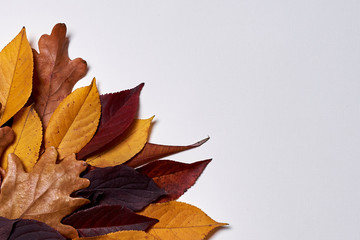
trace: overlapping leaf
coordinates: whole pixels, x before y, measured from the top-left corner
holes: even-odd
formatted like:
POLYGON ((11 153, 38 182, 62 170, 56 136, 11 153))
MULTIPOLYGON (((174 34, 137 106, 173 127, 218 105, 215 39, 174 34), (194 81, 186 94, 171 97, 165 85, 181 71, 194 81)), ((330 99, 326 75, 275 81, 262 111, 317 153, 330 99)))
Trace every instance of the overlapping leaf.
POLYGON ((73 239, 76 240, 122 240, 159 240, 153 236, 142 231, 118 231, 120 232, 116 232, 104 235, 93 237, 89 237, 79 238, 73 239))
POLYGON ((194 184, 207 165, 209 164, 211 160, 200 161, 190 164, 183 163, 167 160, 159 160, 150 163, 138 169, 138 171, 152 178, 156 184, 167 192, 167 195, 160 198, 157 202, 165 202, 175 200, 181 196, 184 192, 194 184))
POLYGON ((87 71, 87 64, 83 59, 79 58, 72 60, 68 57, 68 49, 69 41, 66 35, 66 28, 65 24, 56 24, 53 29, 50 35, 43 35, 38 42, 40 54, 33 50, 34 56, 34 88, 32 97, 33 97, 35 104, 35 108, 41 119, 45 129, 52 114, 63 99, 70 94, 77 81, 84 77, 87 71))
POLYGON ((98 131, 93 138, 77 155, 79 159, 83 159, 99 150, 118 137, 130 126, 134 119, 138 109, 140 92, 144 85, 145 84, 141 84, 136 87, 132 89, 110 94, 106 94, 101 96, 102 115, 98 131))
POLYGON ((73 195, 84 197, 90 200, 95 205, 122 205, 134 211, 138 211, 165 194, 165 191, 157 186, 152 179, 125 165, 118 165, 118 166, 102 168, 97 168, 85 174, 83 177, 90 180, 90 187, 78 191, 73 195))
POLYGON ((1 128, 0 129, 0 156, 2 156, 5 149, 14 141, 15 135, 13 131, 10 127, 6 126, 1 128))

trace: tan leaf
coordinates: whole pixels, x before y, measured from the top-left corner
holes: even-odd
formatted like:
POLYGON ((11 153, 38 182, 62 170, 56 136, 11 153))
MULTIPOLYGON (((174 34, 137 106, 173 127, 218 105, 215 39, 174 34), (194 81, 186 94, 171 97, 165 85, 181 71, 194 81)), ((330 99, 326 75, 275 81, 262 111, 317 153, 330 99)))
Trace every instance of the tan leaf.
POLYGON ((209 232, 218 227, 225 225, 224 223, 219 223, 213 220, 197 207, 181 202, 171 201, 172 202, 161 203, 149 205, 146 209, 139 213, 139 214, 160 220, 148 232, 159 239, 165 240, 169 239, 186 240, 190 239, 195 240, 203 240, 209 232))
POLYGON ((33 58, 32 51, 26 36, 25 28, 23 28, 19 34, 0 52, 0 103, 2 104, 2 108, 0 112, 1 117, 0 126, 4 124, 24 106, 28 99, 31 93, 32 87, 33 63, 33 58))
POLYGON ((79 174, 86 169, 86 163, 83 161, 77 161, 74 154, 66 158, 58 164, 56 164, 57 156, 56 148, 51 147, 45 151, 31 172, 26 173, 19 158, 14 154, 10 154, 8 158, 8 169, 3 182, 0 195, 0 216, 12 219, 21 218, 38 220, 47 224, 55 229, 66 237, 71 238, 78 237, 77 231, 72 226, 64 225, 60 222, 62 218, 71 213, 79 207, 89 202, 87 199, 79 198, 72 198, 68 195, 75 191, 89 186, 89 180, 79 177, 79 174))
POLYGON ((30 106, 21 110, 14 116, 14 120, 12 128, 15 133, 15 141, 7 149, 2 159, 2 166, 6 171, 7 167, 7 157, 9 153, 13 153, 17 155, 21 160, 27 172, 31 170, 39 157, 39 150, 41 145, 42 139, 42 127, 41 122, 33 106, 30 106))
POLYGON ((155 237, 145 232, 141 231, 118 231, 120 232, 115 232, 104 235, 92 237, 85 237, 73 239, 74 240, 120 240, 118 239, 125 240, 158 240, 155 237))
POLYGON ((52 146, 56 147, 59 153, 59 158, 61 159, 73 153, 77 153, 79 151, 90 141, 97 129, 101 111, 100 99, 95 80, 95 78, 91 85, 86 87, 80 88, 76 90, 63 100, 53 114, 50 120, 47 128, 45 132, 45 148, 48 148, 52 146))
POLYGON ((6 126, 1 128, 0 129, 0 156, 3 155, 4 150, 12 143, 15 137, 15 135, 13 131, 10 127, 6 126))
POLYGON ((88 158, 87 158, 86 162, 93 166, 102 167, 113 166, 121 164, 127 161, 141 150, 144 146, 147 140, 149 132, 150 125, 153 118, 153 117, 147 119, 136 119, 125 133, 121 137, 121 138, 116 140, 115 145, 108 148, 108 149, 88 158))

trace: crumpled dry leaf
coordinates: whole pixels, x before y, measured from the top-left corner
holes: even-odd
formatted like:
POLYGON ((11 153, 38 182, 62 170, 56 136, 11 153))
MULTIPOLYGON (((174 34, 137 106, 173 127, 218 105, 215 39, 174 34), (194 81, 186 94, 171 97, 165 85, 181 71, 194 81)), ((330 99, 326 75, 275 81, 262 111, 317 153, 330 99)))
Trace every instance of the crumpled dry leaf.
POLYGON ((62 218, 71 213, 79 207, 89 202, 87 199, 79 198, 73 198, 68 195, 75 191, 87 187, 90 182, 86 179, 80 178, 79 175, 86 167, 86 162, 76 160, 74 154, 66 158, 58 164, 56 164, 57 156, 56 148, 52 147, 45 151, 31 172, 26 173, 19 158, 14 154, 10 154, 8 158, 8 169, 3 182, 0 195, 0 216, 12 219, 21 218, 37 220, 45 223, 57 230, 64 236, 70 238, 74 238, 78 236, 77 231, 72 227, 61 223, 62 218))

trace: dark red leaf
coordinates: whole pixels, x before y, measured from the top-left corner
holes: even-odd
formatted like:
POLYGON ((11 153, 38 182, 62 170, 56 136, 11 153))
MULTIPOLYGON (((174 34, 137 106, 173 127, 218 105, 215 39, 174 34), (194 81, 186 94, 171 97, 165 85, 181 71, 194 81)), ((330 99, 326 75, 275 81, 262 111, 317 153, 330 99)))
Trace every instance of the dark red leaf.
POLYGON ((92 205, 122 205, 134 211, 138 211, 142 209, 150 203, 156 200, 161 196, 165 194, 165 191, 157 186, 152 179, 138 172, 132 168, 124 165, 118 165, 118 166, 102 168, 97 168, 85 174, 83 177, 89 179, 91 183, 89 187, 78 191, 73 195, 83 197, 89 199, 92 203, 92 205))
POLYGON ((167 195, 160 198, 157 202, 165 202, 177 199, 194 184, 205 168, 211 160, 206 160, 195 162, 191 164, 187 164, 168 160, 159 160, 150 163, 136 170, 152 178, 157 185, 162 188, 167 192, 167 195))
POLYGON ((135 156, 132 159, 125 163, 127 165, 131 167, 135 168, 155 160, 183 151, 198 147, 200 146, 209 140, 209 137, 191 145, 185 146, 175 146, 159 145, 150 143, 146 143, 145 147, 135 156))
POLYGON ((144 231, 153 225, 158 222, 158 220, 139 215, 130 210, 129 209, 119 205, 102 205, 79 211, 71 215, 63 220, 63 223, 74 227, 78 230, 80 237, 88 237, 102 235, 112 232, 127 230, 140 230, 144 231))
POLYGON ((134 119, 136 115, 138 109, 140 92, 144 85, 143 83, 132 89, 110 94, 101 95, 100 97, 102 108, 102 114, 98 131, 93 138, 77 155, 78 159, 85 159, 89 155, 99 150, 105 146, 119 136, 130 126, 134 119))
POLYGON ((67 240, 61 234, 49 226, 44 223, 35 220, 25 219, 19 219, 11 220, 1 217, 0 218, 0 239, 15 240, 27 240, 31 239, 42 240, 67 240))

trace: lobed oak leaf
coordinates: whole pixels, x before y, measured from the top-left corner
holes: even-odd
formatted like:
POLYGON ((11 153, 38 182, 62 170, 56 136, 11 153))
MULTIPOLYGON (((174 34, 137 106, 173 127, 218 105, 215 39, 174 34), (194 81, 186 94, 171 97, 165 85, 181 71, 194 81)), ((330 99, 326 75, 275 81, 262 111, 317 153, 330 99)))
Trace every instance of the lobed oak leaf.
POLYGON ((32 89, 33 63, 33 58, 32 51, 26 36, 25 28, 23 28, 19 34, 0 52, 0 102, 2 106, 0 113, 0 126, 7 122, 12 117, 24 106, 30 96, 32 89))
POLYGON ((138 211, 165 194, 165 191, 157 186, 152 179, 143 174, 139 173, 134 169, 124 165, 118 165, 118 166, 102 168, 96 168, 82 176, 90 180, 90 185, 88 188, 82 189, 74 193, 75 196, 80 196, 91 200, 93 205, 122 205, 134 211, 138 211))
POLYGON ((89 202, 87 199, 79 198, 73 198, 68 196, 73 192, 89 185, 89 181, 78 176, 86 167, 86 163, 82 161, 77 161, 74 154, 66 158, 56 165, 57 155, 56 148, 52 147, 45 151, 31 172, 27 173, 25 172, 20 159, 14 154, 10 154, 8 158, 8 169, 3 182, 0 195, 0 216, 12 219, 20 218, 37 220, 45 223, 57 230, 65 237, 73 238, 79 236, 73 227, 60 223, 61 219, 71 213, 79 207, 89 202))
POLYGON ((165 240, 170 239, 186 240, 190 239, 195 240, 203 240, 209 232, 216 228, 227 224, 217 222, 212 219, 197 207, 181 202, 171 201, 171 202, 152 204, 138 214, 157 219, 160 221, 147 232, 159 239, 165 240))
POLYGON ((178 199, 188 189, 193 186, 196 181, 200 175, 204 170, 211 160, 206 160, 195 162, 191 164, 182 163, 174 161, 166 160, 158 160, 150 163, 136 170, 146 175, 153 179, 156 184, 167 192, 167 195, 160 198, 157 202, 165 202, 178 199))
POLYGON ((39 47, 39 54, 33 49, 34 59, 34 87, 32 97, 35 103, 35 108, 39 115, 43 123, 45 129, 47 126, 51 116, 59 104, 66 96, 70 94, 75 84, 87 74, 87 64, 83 59, 78 58, 71 60, 68 55, 68 49, 69 41, 66 35, 66 25, 59 23, 54 26, 50 35, 45 34, 41 36, 38 43, 39 47))
POLYGON ((73 153, 76 153, 82 149, 91 139, 95 133, 98 125, 101 112, 101 108, 100 101, 95 79, 94 78, 91 85, 77 89, 63 100, 53 114, 46 129, 44 141, 46 149, 52 146, 56 147, 59 153, 59 158, 61 159, 73 153))
POLYGON ((98 130, 94 137, 91 140, 76 156, 80 159, 84 159, 95 152, 100 150, 115 139, 125 132, 133 121, 137 112, 139 103, 139 95, 144 85, 143 83, 134 88, 116 93, 101 95, 101 110, 102 114, 98 130))
POLYGON ((120 232, 109 233, 109 234, 93 237, 84 237, 73 239, 74 240, 120 240, 118 239, 125 240, 158 240, 158 239, 151 235, 145 232, 141 231, 118 231, 120 232))
POLYGON ((106 149, 97 154, 87 158, 86 161, 89 164, 93 166, 100 167, 115 166, 124 163, 140 151, 144 146, 147 140, 149 132, 150 125, 153 118, 153 117, 147 119, 136 119, 126 131, 117 139, 107 146, 106 149))
POLYGON ((127 162, 125 164, 131 167, 135 168, 145 164, 162 158, 170 155, 201 146, 203 144, 209 140, 209 137, 190 145, 184 146, 175 146, 163 145, 148 143, 146 143, 144 148, 136 155, 130 160, 127 162))
POLYGON ((154 219, 146 217, 136 214, 131 210, 119 205, 100 205, 102 206, 97 206, 87 209, 78 211, 67 217, 63 221, 64 224, 70 225, 76 228, 79 233, 80 237, 89 237, 93 236, 104 235, 112 232, 128 230, 140 230, 144 231, 159 221, 154 219))

